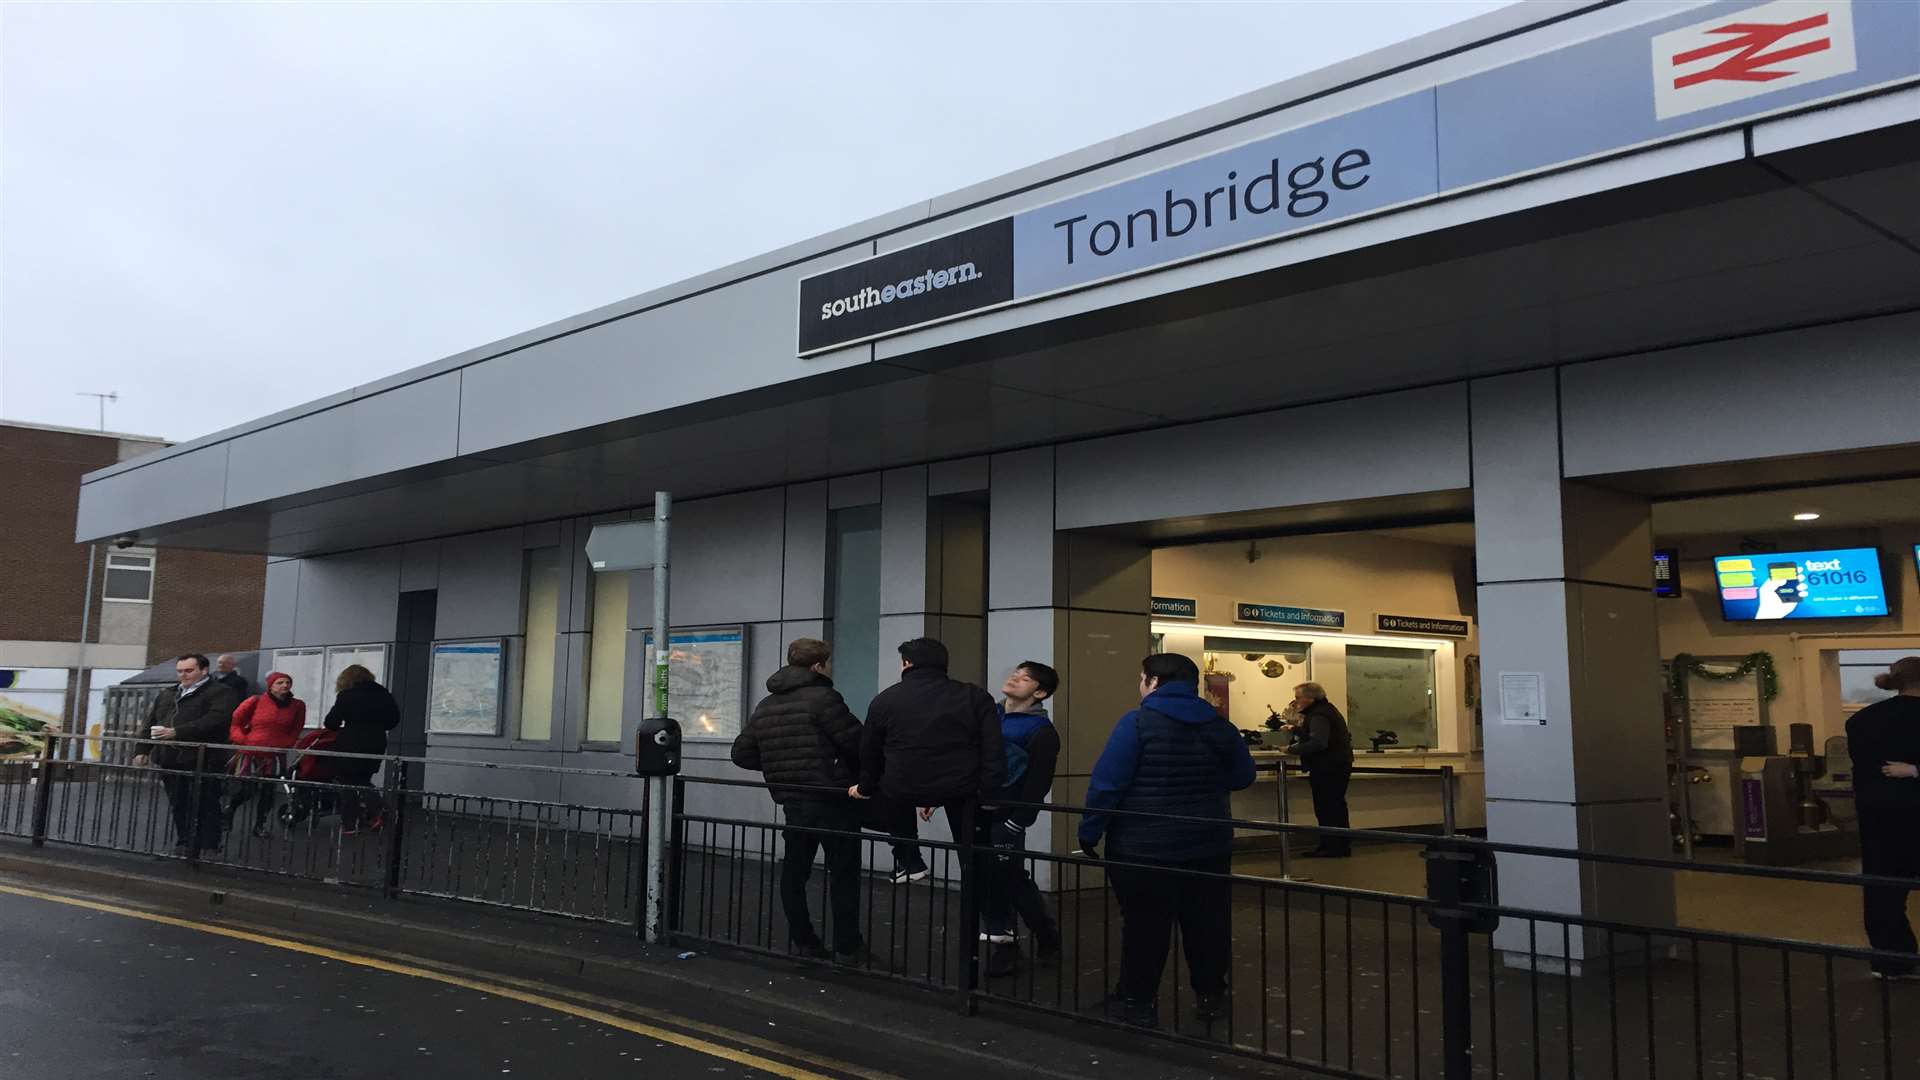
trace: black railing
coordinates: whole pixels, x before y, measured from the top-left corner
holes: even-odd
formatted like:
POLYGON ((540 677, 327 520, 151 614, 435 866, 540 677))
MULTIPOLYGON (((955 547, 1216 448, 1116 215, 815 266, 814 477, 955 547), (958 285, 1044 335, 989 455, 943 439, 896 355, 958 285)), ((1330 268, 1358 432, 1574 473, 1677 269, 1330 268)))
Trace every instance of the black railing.
MULTIPOLYGON (((759 783, 680 777, 672 780, 668 920, 675 936, 769 955, 794 956, 952 993, 963 1008, 1008 1007, 1149 1030, 1167 1039, 1345 1077, 1878 1078, 1920 1077, 1920 986, 1870 979, 1869 968, 1912 964, 1913 957, 1817 941, 1672 924, 1657 901, 1646 918, 1595 919, 1501 898, 1486 867, 1561 868, 1570 888, 1602 896, 1609 911, 1630 910, 1622 898, 1664 896, 1680 882, 1714 882, 1731 904, 1766 902, 1731 885, 1824 885, 1848 906, 1864 887, 1904 888, 1915 882, 1825 871, 1695 863, 1421 834, 1128 814, 1304 838, 1335 837, 1425 858, 1426 888, 1410 895, 1250 874, 1228 863, 1214 869, 1097 859, 1065 852, 1083 809, 1067 806, 1000 807, 1042 813, 1034 850, 1015 852, 963 825, 957 837, 915 837, 928 876, 895 884, 892 836, 871 830, 799 828, 764 819, 759 783), (1164 953, 1170 960, 1150 1008, 1114 1007, 1127 915, 1115 874, 1175 897, 1224 896, 1228 956, 1224 999, 1196 996, 1187 971, 1192 944, 1177 926, 1164 953), (832 874, 813 865, 804 895, 824 950, 794 939, 782 909, 781 864, 790 836, 857 844, 854 915, 862 948, 837 957, 832 874), (1012 943, 981 940, 981 882, 1012 862, 1043 882, 1046 913, 1059 930, 1057 954, 1027 933, 1012 943)), ((435 791, 451 772, 471 770, 622 782, 642 807, 647 783, 615 772, 390 756, 378 759, 374 784, 230 775, 204 767, 228 747, 194 748, 197 769, 157 770, 50 748, 43 758, 0 762, 0 833, 412 895, 441 897, 637 927, 645 890, 647 817, 638 809, 435 791), (200 818, 196 800, 212 797, 219 814, 200 818)))

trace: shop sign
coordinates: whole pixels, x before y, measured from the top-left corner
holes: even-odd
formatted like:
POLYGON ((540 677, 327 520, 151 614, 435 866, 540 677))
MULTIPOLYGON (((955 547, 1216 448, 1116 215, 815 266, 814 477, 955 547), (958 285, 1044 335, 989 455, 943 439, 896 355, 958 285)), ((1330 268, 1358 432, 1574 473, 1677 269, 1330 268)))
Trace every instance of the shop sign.
POLYGON ((1338 630, 1346 627, 1345 611, 1291 606, 1238 602, 1236 606, 1236 621, 1241 622, 1338 630))
POLYGON ((1194 599, 1153 596, 1151 600, 1151 614, 1156 617, 1188 619, 1197 618, 1197 601, 1194 599))
POLYGON ((799 353, 804 355, 998 307, 1135 275, 1513 179, 1730 128, 1773 114, 1920 80, 1920 3, 1776 0, 1769 3, 1714 2, 1569 44, 1124 179, 979 226, 804 279, 800 284, 799 353))
POLYGON ((1399 615, 1376 614, 1376 630, 1382 633, 1396 633, 1465 638, 1470 634, 1471 623, 1465 619, 1420 617, 1399 615))

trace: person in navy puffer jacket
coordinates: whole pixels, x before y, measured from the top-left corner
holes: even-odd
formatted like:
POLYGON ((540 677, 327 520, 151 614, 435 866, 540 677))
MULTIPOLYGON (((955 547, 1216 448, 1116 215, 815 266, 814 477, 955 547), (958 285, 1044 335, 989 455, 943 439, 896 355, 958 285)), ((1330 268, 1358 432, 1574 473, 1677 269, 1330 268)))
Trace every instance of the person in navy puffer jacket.
POLYGON ((1177 654, 1156 654, 1142 660, 1141 707, 1120 719, 1094 767, 1079 835, 1083 851, 1094 856, 1103 840, 1112 861, 1168 868, 1176 872, 1111 865, 1107 870, 1123 917, 1121 974, 1108 1008, 1115 1018, 1141 1027, 1157 1024, 1156 1002, 1175 919, 1180 926, 1199 1018, 1209 1023, 1225 1013, 1231 942, 1231 856, 1230 793, 1252 785, 1255 767, 1241 734, 1197 693, 1199 670, 1191 659, 1177 654), (1218 821, 1175 820, 1103 814, 1104 809, 1218 821))

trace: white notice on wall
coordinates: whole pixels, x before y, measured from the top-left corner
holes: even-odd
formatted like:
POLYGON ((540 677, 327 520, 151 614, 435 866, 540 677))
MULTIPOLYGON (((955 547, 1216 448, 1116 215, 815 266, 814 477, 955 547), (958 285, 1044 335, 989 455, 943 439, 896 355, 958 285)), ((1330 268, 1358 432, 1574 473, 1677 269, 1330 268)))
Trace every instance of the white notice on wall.
POLYGON ((1502 723, 1508 725, 1545 726, 1546 720, 1542 675, 1538 673, 1502 672, 1499 677, 1502 723))

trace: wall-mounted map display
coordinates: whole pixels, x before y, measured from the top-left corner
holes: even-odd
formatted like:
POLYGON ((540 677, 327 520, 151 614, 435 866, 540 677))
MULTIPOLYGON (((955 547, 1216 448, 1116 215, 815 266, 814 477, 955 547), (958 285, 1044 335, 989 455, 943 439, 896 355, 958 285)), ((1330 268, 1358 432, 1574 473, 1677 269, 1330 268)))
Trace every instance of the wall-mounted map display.
POLYGON ((500 726, 505 644, 503 639, 490 639, 434 642, 432 651, 428 730, 433 733, 491 736, 499 734, 500 726))
MULTIPOLYGON (((746 636, 744 627, 674 630, 670 634, 668 715, 680 721, 684 738, 733 738, 741 731, 744 702, 746 636)), ((650 688, 654 666, 654 636, 650 631, 644 634, 644 668, 646 685, 650 688)))

